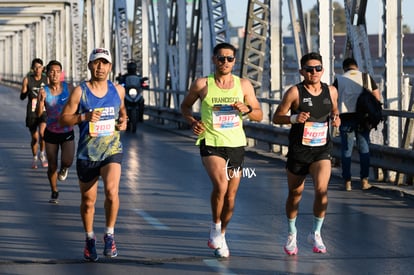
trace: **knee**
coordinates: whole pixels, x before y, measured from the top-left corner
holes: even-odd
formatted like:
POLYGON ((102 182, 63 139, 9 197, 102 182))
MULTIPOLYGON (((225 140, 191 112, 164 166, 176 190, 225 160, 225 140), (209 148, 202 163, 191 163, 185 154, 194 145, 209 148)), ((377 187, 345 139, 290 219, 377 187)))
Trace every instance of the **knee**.
POLYGON ((94 210, 95 204, 95 200, 92 200, 94 199, 88 197, 84 197, 82 200, 81 205, 82 209, 86 212, 89 212, 94 210))
POLYGON ((113 202, 111 201, 116 201, 118 198, 118 191, 115 189, 109 189, 105 191, 106 199, 108 201, 113 202))

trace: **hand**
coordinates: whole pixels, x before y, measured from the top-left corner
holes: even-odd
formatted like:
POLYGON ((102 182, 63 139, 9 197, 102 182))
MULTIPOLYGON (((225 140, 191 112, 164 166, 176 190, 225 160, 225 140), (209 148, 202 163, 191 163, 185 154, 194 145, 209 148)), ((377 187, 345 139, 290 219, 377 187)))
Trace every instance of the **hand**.
POLYGON ((302 112, 298 114, 296 118, 296 123, 305 123, 310 117, 310 112, 302 112))
POLYGON ((335 115, 331 117, 332 125, 334 127, 339 127, 341 123, 341 121, 339 115, 335 115))
POLYGON ((100 120, 101 112, 102 111, 96 110, 91 110, 90 112, 86 113, 86 120, 90 121, 91 122, 96 122, 100 120))
POLYGON ((192 124, 192 129, 194 134, 199 135, 205 131, 205 128, 203 122, 199 121, 194 121, 192 124))
POLYGON ((239 101, 237 102, 235 102, 233 106, 240 112, 243 113, 248 113, 250 111, 249 107, 245 104, 239 101))
POLYGON ((128 118, 124 118, 120 117, 118 120, 118 122, 115 126, 116 130, 121 131, 125 131, 127 127, 127 124, 128 118))

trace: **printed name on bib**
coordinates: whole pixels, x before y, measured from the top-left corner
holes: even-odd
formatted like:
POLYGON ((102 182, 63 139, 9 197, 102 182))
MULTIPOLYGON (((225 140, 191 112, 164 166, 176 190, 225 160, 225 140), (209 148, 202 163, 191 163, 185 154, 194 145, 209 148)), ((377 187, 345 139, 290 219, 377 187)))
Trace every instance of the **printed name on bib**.
POLYGON ((234 128, 239 126, 240 124, 240 120, 239 111, 236 109, 231 105, 214 105, 212 110, 213 120, 213 125, 214 129, 218 130, 222 130, 234 128))
POLYGON ((328 123, 326 122, 305 122, 302 140, 302 144, 308 146, 322 146, 326 144, 327 142, 328 127, 328 123))

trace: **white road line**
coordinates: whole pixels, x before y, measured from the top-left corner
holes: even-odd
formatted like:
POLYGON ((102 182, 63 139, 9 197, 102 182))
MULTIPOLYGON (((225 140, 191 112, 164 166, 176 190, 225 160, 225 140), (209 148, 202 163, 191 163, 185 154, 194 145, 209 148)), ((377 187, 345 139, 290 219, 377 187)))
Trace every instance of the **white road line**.
POLYGON ((221 275, 236 275, 236 273, 234 273, 221 263, 219 260, 215 259, 204 259, 203 262, 208 266, 214 269, 214 271, 221 275))
POLYGON ((134 209, 134 213, 135 212, 150 224, 157 229, 162 230, 168 230, 171 229, 167 226, 163 224, 157 219, 153 217, 143 210, 139 209, 134 209))

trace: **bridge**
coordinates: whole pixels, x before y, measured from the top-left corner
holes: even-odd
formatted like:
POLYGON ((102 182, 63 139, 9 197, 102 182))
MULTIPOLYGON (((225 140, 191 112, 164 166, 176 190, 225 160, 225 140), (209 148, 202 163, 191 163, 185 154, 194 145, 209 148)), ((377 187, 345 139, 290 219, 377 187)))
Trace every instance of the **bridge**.
MULTIPOLYGON (((88 54, 92 48, 99 46, 110 48, 115 59, 111 79, 126 71, 126 64, 129 59, 137 60, 140 73, 150 77, 151 89, 145 94, 147 105, 146 116, 150 119, 156 118, 164 124, 185 127, 179 113, 179 106, 190 83, 197 77, 211 72, 211 51, 215 44, 223 41, 234 42, 228 18, 225 0, 202 1, 196 0, 189 2, 182 0, 156 1, 150 0, 124 0, 44 1, 40 0, 12 1, 0 0, 0 61, 0 78, 2 83, 19 86, 30 67, 32 58, 39 57, 46 61, 56 59, 62 62, 67 80, 77 84, 88 77, 87 64, 88 54)), ((302 0, 248 0, 246 10, 246 22, 241 31, 245 35, 236 43, 239 48, 237 74, 252 81, 267 117, 261 124, 246 123, 246 130, 253 146, 283 155, 287 140, 287 128, 271 125, 270 118, 286 88, 301 79, 288 77, 298 69, 300 56, 311 49, 302 0), (292 66, 284 63, 284 48, 282 36, 282 5, 288 5, 296 63, 292 66)), ((384 101, 386 120, 378 131, 372 131, 372 164, 377 178, 397 184, 411 184, 414 155, 412 151, 412 136, 413 100, 411 96, 411 83, 404 73, 402 43, 401 1, 383 1, 384 41, 386 50, 383 54, 385 72, 378 79, 384 101)), ((366 30, 365 14, 368 0, 344 0, 343 4, 347 28, 344 56, 354 55, 363 70, 374 74, 375 65, 371 60, 366 30)), ((325 69, 324 82, 331 83, 335 75, 335 62, 339 59, 333 55, 334 42, 333 35, 333 0, 319 0, 317 12, 319 27, 317 50, 325 57, 324 65, 325 69)))
POLYGON ((95 231, 97 235, 97 248, 100 258, 96 264, 83 261, 84 234, 79 213, 80 197, 75 165, 70 168, 66 181, 58 182, 59 204, 49 204, 50 190, 45 168, 31 169, 30 135, 24 124, 26 102, 19 100, 19 89, 0 85, 1 102, 0 127, 0 246, 2 253, 0 260, 0 273, 18 275, 47 274, 76 274, 107 275, 116 274, 219 275, 316 274, 324 275, 339 274, 412 274, 414 266, 413 237, 414 189, 406 186, 395 186, 380 182, 372 181, 374 188, 362 192, 356 179, 351 192, 344 191, 339 168, 333 168, 328 194, 329 200, 328 210, 322 233, 327 250, 326 254, 313 253, 311 245, 307 243, 306 237, 312 226, 313 187, 309 178, 306 182, 297 222, 299 251, 297 256, 287 256, 282 248, 286 241, 287 227, 284 207, 287 191, 285 160, 282 156, 248 147, 244 166, 254 171, 242 178, 238 193, 235 212, 226 234, 231 253, 229 261, 216 259, 207 245, 210 211, 209 202, 211 183, 202 165, 194 137, 189 129, 180 129, 148 119, 139 126, 137 133, 122 133, 121 137, 125 150, 120 188, 120 208, 115 231, 119 256, 110 260, 102 256, 102 236, 104 228, 103 187, 100 182, 95 214, 95 231))

